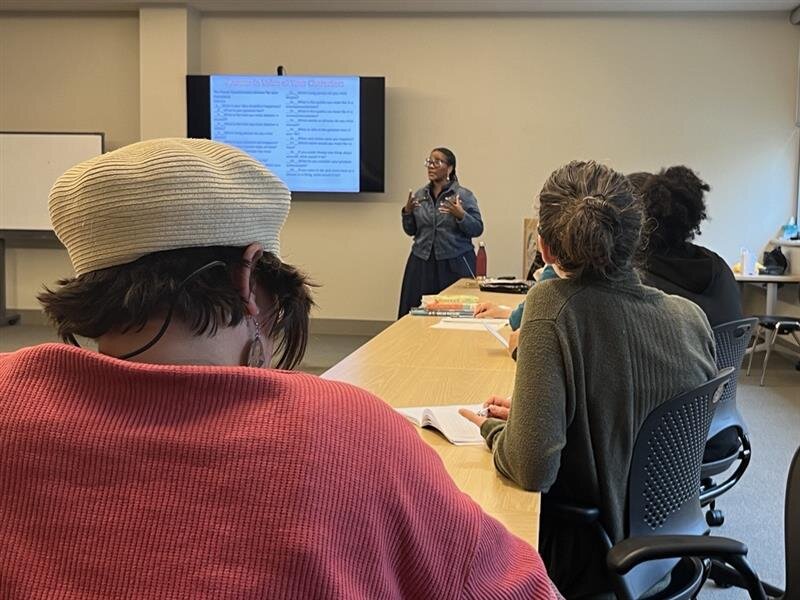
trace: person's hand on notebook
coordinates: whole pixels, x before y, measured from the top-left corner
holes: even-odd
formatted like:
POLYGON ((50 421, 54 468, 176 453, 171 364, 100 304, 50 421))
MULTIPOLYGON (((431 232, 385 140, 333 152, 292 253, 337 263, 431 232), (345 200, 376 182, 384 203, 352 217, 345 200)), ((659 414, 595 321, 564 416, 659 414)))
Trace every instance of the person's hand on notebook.
POLYGON ((460 409, 458 413, 480 427, 489 418, 496 418, 507 421, 511 405, 511 399, 498 396, 492 396, 483 404, 483 408, 478 414, 468 409, 460 409))
POLYGON ((511 307, 503 305, 498 305, 492 302, 484 302, 476 304, 474 311, 473 316, 477 318, 508 318, 512 311, 511 307))
POLYGON ((511 400, 510 398, 493 395, 484 404, 488 417, 501 419, 506 421, 508 418, 511 406, 511 400))

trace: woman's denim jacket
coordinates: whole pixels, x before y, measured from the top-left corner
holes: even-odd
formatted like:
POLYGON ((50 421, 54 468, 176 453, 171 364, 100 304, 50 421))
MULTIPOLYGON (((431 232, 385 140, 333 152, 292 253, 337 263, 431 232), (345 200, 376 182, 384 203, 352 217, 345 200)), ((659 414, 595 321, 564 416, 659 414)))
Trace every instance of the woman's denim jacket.
POLYGON ((404 232, 415 238, 411 252, 420 259, 428 260, 433 249, 436 260, 444 260, 458 257, 473 249, 471 238, 480 236, 483 231, 483 224, 476 198, 470 190, 459 185, 458 181, 452 181, 442 191, 436 199, 432 198, 430 184, 418 189, 413 196, 420 204, 409 214, 402 213, 402 221, 404 232), (438 205, 446 199, 454 199, 457 194, 466 213, 459 222, 451 214, 438 212, 438 205))

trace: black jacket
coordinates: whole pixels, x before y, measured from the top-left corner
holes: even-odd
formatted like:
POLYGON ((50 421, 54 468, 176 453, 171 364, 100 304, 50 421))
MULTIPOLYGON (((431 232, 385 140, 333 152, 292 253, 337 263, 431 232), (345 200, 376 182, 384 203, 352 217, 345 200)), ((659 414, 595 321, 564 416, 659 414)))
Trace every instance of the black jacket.
POLYGON ((740 292, 732 271, 721 257, 707 248, 687 243, 683 248, 654 252, 648 257, 644 277, 644 282, 667 293, 684 297, 697 304, 705 313, 711 326, 742 318, 742 310, 740 292))

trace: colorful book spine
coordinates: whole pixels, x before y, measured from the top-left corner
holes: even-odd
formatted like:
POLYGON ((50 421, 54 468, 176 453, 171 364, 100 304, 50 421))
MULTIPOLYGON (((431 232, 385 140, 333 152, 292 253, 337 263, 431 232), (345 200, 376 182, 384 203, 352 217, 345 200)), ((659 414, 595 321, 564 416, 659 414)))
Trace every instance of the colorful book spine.
POLYGON ((464 303, 448 303, 439 302, 435 303, 424 304, 420 307, 429 310, 444 310, 461 311, 474 310, 476 304, 472 303, 468 304, 464 303))
POLYGON ((417 316, 449 317, 463 318, 464 317, 473 317, 473 310, 428 310, 424 308, 412 308, 409 313, 409 314, 417 316))

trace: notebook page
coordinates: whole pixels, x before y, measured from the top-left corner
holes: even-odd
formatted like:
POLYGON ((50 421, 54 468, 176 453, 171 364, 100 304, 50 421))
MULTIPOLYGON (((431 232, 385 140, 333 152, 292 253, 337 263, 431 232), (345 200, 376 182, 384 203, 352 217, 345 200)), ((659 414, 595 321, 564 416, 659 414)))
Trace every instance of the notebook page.
POLYGON ((406 408, 397 408, 396 410, 404 416, 409 419, 417 425, 422 427, 424 411, 427 409, 424 407, 410 407, 406 408))
POLYGON ((449 441, 455 445, 483 445, 484 441, 480 433, 480 428, 459 414, 458 410, 463 407, 476 412, 483 406, 478 405, 457 405, 437 406, 429 408, 434 420, 433 424, 438 430, 442 432, 449 441))
POLYGON ((491 327, 496 330, 501 328, 509 322, 505 319, 486 319, 464 318, 453 318, 445 317, 437 323, 431 326, 431 328, 440 329, 451 329, 477 331, 485 331, 486 327, 491 327))

